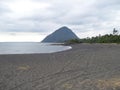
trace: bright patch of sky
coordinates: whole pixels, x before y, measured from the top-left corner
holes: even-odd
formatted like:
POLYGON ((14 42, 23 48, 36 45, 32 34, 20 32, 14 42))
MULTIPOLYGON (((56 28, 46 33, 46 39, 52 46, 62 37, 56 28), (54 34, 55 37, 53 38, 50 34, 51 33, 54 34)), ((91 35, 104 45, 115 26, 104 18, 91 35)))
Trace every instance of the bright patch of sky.
POLYGON ((45 38, 45 35, 44 34, 36 33, 30 33, 26 32, 28 33, 23 32, 19 32, 19 33, 14 32, 8 33, 10 32, 2 33, 4 32, 0 33, 0 42, 39 42, 44 39, 42 38, 45 38))

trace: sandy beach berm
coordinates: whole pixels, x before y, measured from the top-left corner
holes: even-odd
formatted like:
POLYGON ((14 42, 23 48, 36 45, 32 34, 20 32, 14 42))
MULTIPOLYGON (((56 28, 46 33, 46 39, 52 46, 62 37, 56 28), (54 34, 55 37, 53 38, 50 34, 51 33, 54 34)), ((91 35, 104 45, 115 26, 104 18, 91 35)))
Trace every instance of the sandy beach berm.
POLYGON ((118 44, 77 44, 71 46, 74 47, 70 50, 55 53, 47 54, 33 54, 13 55, 0 55, 0 90, 120 90, 120 45, 118 44))

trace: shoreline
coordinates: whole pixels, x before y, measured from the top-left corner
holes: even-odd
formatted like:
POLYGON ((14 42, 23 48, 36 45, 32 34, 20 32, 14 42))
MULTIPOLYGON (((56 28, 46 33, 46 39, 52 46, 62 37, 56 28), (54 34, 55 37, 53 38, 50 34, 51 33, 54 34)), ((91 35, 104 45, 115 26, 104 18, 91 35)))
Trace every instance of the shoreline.
POLYGON ((1 50, 0 55, 12 55, 23 54, 21 55, 28 54, 43 54, 44 52, 44 54, 48 53, 52 53, 59 52, 73 48, 70 46, 56 45, 58 44, 55 45, 43 43, 38 44, 36 43, 29 43, 31 44, 25 43, 21 43, 19 46, 19 43, 10 43, 6 44, 2 43, 4 44, 0 44, 1 47, 0 52, 1 50))
POLYGON ((55 45, 60 46, 58 45, 63 46, 70 46, 71 48, 66 50, 54 52, 48 53, 26 53, 20 54, 22 53, 18 54, 0 54, 0 56, 5 55, 3 56, 8 55, 38 55, 43 54, 41 55, 46 54, 52 54, 64 52, 68 51, 72 49, 78 45, 111 45, 109 46, 115 45, 120 46, 120 44, 116 43, 79 43, 71 44, 67 44, 67 45, 63 43, 64 44, 59 43, 57 44, 51 44, 49 45, 53 45, 57 46, 55 45))
POLYGON ((102 90, 109 90, 113 88, 115 88, 115 90, 118 90, 120 81, 120 56, 119 58, 120 52, 120 45, 118 44, 109 44, 105 45, 101 44, 76 44, 72 45, 72 49, 70 50, 55 53, 45 54, 24 54, 0 55, 0 90, 70 90, 92 90, 90 89, 97 90, 101 90, 101 88, 103 88, 102 90))

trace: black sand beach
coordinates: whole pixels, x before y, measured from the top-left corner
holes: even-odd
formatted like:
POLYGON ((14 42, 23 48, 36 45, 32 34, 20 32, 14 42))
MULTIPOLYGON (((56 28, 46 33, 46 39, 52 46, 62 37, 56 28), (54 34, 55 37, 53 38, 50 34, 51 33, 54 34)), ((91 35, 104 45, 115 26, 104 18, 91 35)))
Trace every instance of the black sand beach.
POLYGON ((72 45, 73 49, 66 51, 56 53, 48 54, 44 54, 14 55, 0 55, 0 90, 120 90, 120 45, 118 44, 75 44, 77 45, 72 45))

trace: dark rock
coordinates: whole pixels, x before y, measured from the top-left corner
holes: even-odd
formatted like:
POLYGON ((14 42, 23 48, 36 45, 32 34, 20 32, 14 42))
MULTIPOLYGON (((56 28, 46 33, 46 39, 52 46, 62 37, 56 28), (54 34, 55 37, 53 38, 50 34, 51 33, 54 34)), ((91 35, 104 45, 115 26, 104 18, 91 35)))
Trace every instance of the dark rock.
POLYGON ((59 29, 54 32, 46 37, 42 42, 46 42, 59 43, 67 41, 73 39, 77 39, 79 38, 75 35, 76 34, 72 32, 72 30, 67 27, 63 27, 59 29))

